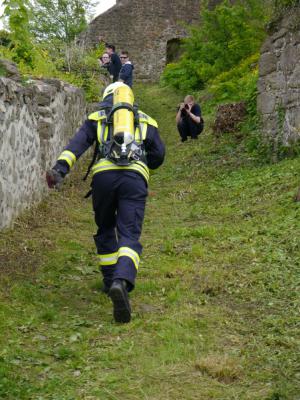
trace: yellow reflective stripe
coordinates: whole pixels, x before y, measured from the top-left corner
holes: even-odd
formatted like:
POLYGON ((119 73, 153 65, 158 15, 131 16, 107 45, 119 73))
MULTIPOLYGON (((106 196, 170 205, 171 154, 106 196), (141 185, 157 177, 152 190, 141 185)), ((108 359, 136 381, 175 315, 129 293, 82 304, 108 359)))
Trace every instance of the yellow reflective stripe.
POLYGON ((132 260, 134 264, 136 269, 138 269, 139 264, 140 260, 140 258, 137 252, 136 252, 132 249, 128 247, 120 247, 118 253, 118 258, 124 256, 128 257, 132 260))
POLYGON ((158 124, 157 124, 156 120, 155 120, 151 117, 141 111, 139 111, 138 114, 139 114, 139 118, 140 122, 145 122, 157 128, 158 128, 158 124))
POLYGON ((111 161, 106 159, 101 159, 92 169, 92 173, 93 175, 99 172, 101 172, 111 170, 130 170, 135 171, 139 173, 144 177, 147 182, 149 181, 149 176, 150 176, 148 167, 144 163, 140 161, 136 161, 131 164, 127 166, 119 166, 115 164, 111 161))
POLYGON ((98 143, 102 144, 103 142, 107 140, 108 132, 108 125, 104 122, 100 120, 98 122, 97 131, 97 135, 98 143))
POLYGON ((106 141, 107 141, 108 134, 109 128, 108 130, 108 125, 105 125, 105 128, 103 134, 103 140, 106 141))
POLYGON ((135 138, 134 140, 138 143, 142 143, 142 141, 146 139, 147 124, 140 124, 139 125, 135 130, 135 138), (146 126, 146 129, 144 129, 144 125, 146 126), (140 133, 141 131, 141 135, 140 133))
POLYGON ((98 121, 97 128, 97 135, 98 143, 101 143, 101 138, 102 126, 102 122, 100 121, 98 121))
POLYGON ((102 120, 106 118, 106 114, 104 110, 101 110, 90 114, 88 117, 88 119, 97 121, 102 120))
POLYGON ((148 116, 148 122, 147 120, 148 124, 152 125, 157 128, 158 128, 158 124, 157 124, 156 120, 155 120, 151 117, 148 116))
POLYGON ((66 150, 62 152, 58 159, 59 160, 63 160, 67 162, 70 168, 72 168, 76 161, 76 156, 70 151, 66 150))
POLYGON ((147 113, 146 115, 143 111, 139 110, 138 113, 140 119, 147 120, 147 116, 148 118, 147 113))
POLYGON ((141 126, 142 137, 144 141, 146 139, 147 127, 147 123, 142 123, 141 126))
POLYGON ((105 266, 112 265, 116 264, 118 256, 118 252, 114 252, 116 253, 106 254, 100 254, 98 255, 99 261, 100 266, 105 266))

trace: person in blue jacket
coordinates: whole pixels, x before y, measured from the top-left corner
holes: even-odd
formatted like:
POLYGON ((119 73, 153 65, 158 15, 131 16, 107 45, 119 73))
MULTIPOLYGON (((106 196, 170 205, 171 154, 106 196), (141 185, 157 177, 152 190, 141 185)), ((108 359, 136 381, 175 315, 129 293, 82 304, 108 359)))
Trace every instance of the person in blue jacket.
POLYGON ((129 56, 127 51, 122 51, 120 55, 120 58, 122 65, 119 75, 119 81, 124 83, 131 87, 132 87, 133 83, 133 71, 134 67, 132 63, 129 60, 129 56))
POLYGON ((99 105, 99 111, 91 114, 71 139, 58 158, 52 169, 48 171, 46 175, 48 185, 51 189, 60 186, 64 177, 70 172, 75 163, 88 148, 96 142, 99 153, 97 160, 92 169, 93 176, 91 186, 92 198, 95 220, 98 230, 94 237, 102 273, 104 286, 103 290, 111 297, 115 322, 129 322, 131 318, 131 312, 128 294, 134 287, 142 250, 142 246, 139 240, 141 233, 146 202, 149 176, 149 169, 156 169, 163 163, 165 154, 165 147, 160 137, 156 121, 142 111, 137 110, 138 120, 134 135, 140 135, 140 157, 136 156, 133 161, 127 165, 119 165, 111 158, 109 153, 103 154, 103 149, 112 134, 106 123, 107 113, 111 110, 113 103, 113 92, 125 83, 117 82, 111 84, 105 89, 102 101, 99 105))

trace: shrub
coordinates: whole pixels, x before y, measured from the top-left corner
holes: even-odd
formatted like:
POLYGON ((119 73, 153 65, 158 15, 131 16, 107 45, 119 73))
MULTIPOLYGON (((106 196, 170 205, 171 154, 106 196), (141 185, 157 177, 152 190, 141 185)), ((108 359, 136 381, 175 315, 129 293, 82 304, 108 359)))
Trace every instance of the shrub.
MULTIPOLYGON (((201 25, 190 29, 190 36, 183 41, 184 52, 178 63, 167 65, 162 78, 162 83, 167 84, 186 91, 193 90, 198 90, 221 74, 225 72, 229 71, 250 57, 258 51, 265 36, 264 26, 268 17, 266 14, 264 5, 258 0, 249 0, 247 3, 238 1, 233 5, 226 1, 216 7, 214 10, 204 9, 201 15, 201 25)), ((228 89, 233 90, 232 83, 228 83, 228 89)))
POLYGON ((259 52, 245 59, 239 64, 228 71, 222 73, 209 82, 209 92, 213 94, 216 102, 228 101, 226 100, 235 101, 246 100, 248 110, 251 114, 256 112, 256 90, 258 75, 258 66, 259 52))

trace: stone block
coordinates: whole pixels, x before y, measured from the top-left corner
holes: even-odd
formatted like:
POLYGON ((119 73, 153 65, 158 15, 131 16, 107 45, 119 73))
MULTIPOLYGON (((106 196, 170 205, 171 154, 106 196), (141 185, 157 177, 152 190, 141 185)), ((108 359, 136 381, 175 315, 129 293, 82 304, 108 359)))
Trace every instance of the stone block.
POLYGON ((38 122, 38 132, 40 137, 44 139, 50 139, 51 136, 53 136, 54 128, 55 128, 53 125, 53 120, 50 118, 40 118, 38 122))
POLYGON ((53 113, 50 107, 44 106, 38 106, 37 109, 38 114, 43 117, 45 117, 52 118, 50 117, 54 114, 53 113))
POLYGON ((291 109, 287 110, 285 122, 283 126, 283 140, 284 144, 288 144, 286 145, 292 144, 300 140, 300 116, 299 111, 298 113, 296 109, 291 109))
MULTIPOLYGON (((295 89, 300 89, 300 64, 297 64, 294 69, 288 80, 288 88, 295 89)), ((297 62, 300 62, 300 58, 299 61, 297 62)))
POLYGON ((284 48, 286 45, 286 38, 284 37, 282 37, 280 38, 274 42, 274 45, 273 45, 276 50, 280 50, 284 48))
POLYGON ((262 46, 260 51, 262 55, 263 54, 266 53, 270 53, 270 52, 273 47, 273 42, 271 38, 269 36, 264 42, 262 46))
POLYGON ((277 133, 278 127, 278 119, 276 115, 271 116, 267 114, 263 114, 262 117, 262 121, 264 128, 264 130, 265 134, 271 138, 275 137, 277 133))
POLYGON ((272 35, 271 40, 274 42, 283 37, 288 33, 288 29, 285 27, 283 27, 280 29, 272 35))
POLYGON ((286 74, 292 73, 294 69, 299 62, 300 58, 300 46, 295 46, 289 45, 284 48, 284 49, 281 54, 280 59, 280 67, 282 71, 286 74))
POLYGON ((300 90, 295 90, 295 89, 293 90, 289 90, 285 93, 282 96, 282 102, 285 108, 291 108, 295 107, 299 109, 300 112, 300 90))
POLYGON ((274 95, 274 94, 268 92, 264 92, 260 94, 259 93, 257 100, 257 107, 259 112, 263 114, 270 114, 274 112, 276 103, 276 98, 274 95))
POLYGON ((4 59, 0 59, 0 66, 5 72, 5 77, 12 79, 16 81, 20 81, 21 79, 21 77, 17 67, 16 64, 8 60, 4 59))
POLYGON ((38 106, 50 106, 57 92, 57 91, 56 87, 53 87, 47 84, 45 84, 40 82, 35 84, 34 87, 34 91, 35 101, 38 106))
POLYGON ((275 54, 270 52, 271 53, 266 53, 262 54, 262 55, 259 62, 259 72, 260 76, 264 76, 273 72, 276 71, 278 59, 275 54))
POLYGON ((287 83, 286 78, 283 73, 284 72, 279 71, 278 72, 274 72, 265 76, 264 79, 266 91, 270 92, 272 91, 276 92, 277 91, 285 91, 287 86, 287 83))

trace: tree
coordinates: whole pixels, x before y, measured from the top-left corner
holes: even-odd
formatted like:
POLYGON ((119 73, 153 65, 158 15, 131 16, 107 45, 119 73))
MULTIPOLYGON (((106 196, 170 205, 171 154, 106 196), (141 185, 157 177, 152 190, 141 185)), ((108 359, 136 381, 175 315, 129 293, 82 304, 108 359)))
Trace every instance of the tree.
POLYGON ((8 22, 10 33, 10 39, 11 41, 9 45, 11 52, 13 61, 18 63, 22 61, 32 66, 34 62, 34 46, 32 41, 32 37, 29 30, 30 8, 29 0, 4 0, 4 17, 8 18, 8 22))
POLYGON ((58 41, 66 43, 71 43, 79 33, 81 33, 87 26, 87 18, 92 11, 94 4, 91 0, 33 0, 31 8, 32 16, 30 27, 31 31, 39 41, 58 41))

